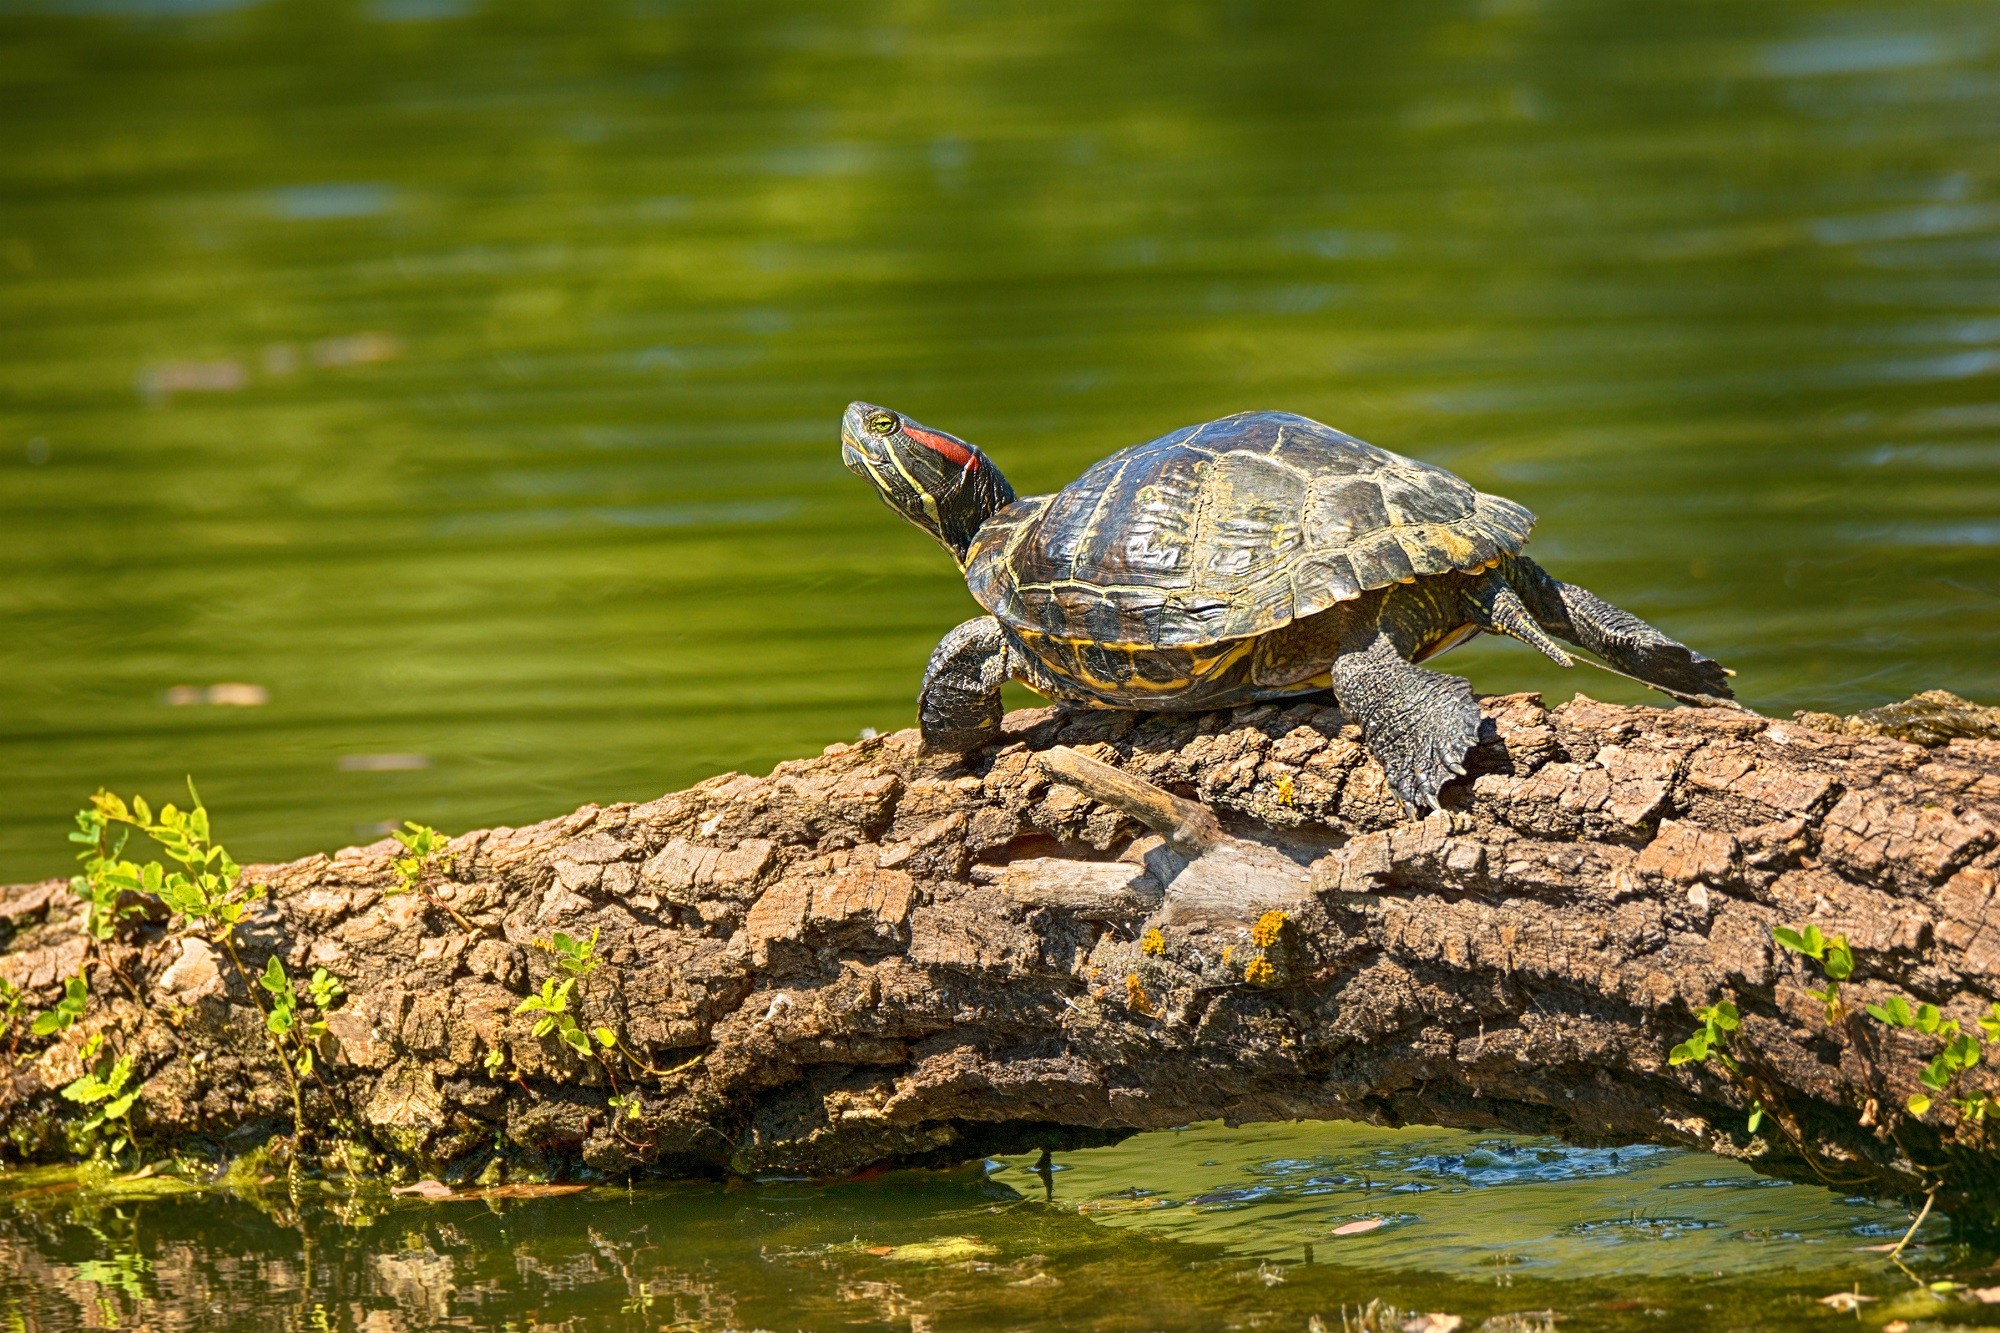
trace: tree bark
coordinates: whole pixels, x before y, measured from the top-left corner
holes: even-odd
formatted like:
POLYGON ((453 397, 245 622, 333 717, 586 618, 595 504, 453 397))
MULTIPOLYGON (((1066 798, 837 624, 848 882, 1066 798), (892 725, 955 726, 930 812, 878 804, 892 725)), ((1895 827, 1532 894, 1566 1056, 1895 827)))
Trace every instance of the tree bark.
MULTIPOLYGON (((1738 1157, 1778 1175, 1936 1203, 1972 1227, 2000 1226, 2000 1136, 1940 1101, 1921 1121, 1903 1110, 1939 1040, 1861 1017, 1861 1005, 1897 994, 1938 1004, 1969 1031, 2000 993, 2000 739, 1920 745, 1740 712, 1486 698, 1488 728, 1442 812, 1409 821, 1338 709, 1307 704, 1184 717, 1032 710, 1010 714, 1002 741, 965 761, 922 753, 913 731, 841 746, 759 777, 727 774, 658 800, 460 836, 437 892, 473 929, 393 885, 391 842, 249 871, 271 894, 238 932, 245 964, 329 969, 348 987, 302 1092, 308 1159, 470 1177, 497 1158, 551 1172, 826 1173, 1091 1141, 1198 1120, 1347 1119, 1553 1134, 1578 1143, 1662 1142, 1738 1157), (585 1058, 514 1011, 556 967, 544 943, 558 930, 599 943, 571 1004, 585 1028, 610 1028, 621 1047, 585 1058), (1858 963, 1837 1022, 1806 991, 1818 972, 1772 944, 1772 927, 1810 923, 1849 939, 1858 963), (1724 1048, 1741 1068, 1667 1062, 1699 1007, 1727 997, 1743 1016, 1724 1048)), ((59 1098, 89 1033, 133 1057, 146 1082, 137 1117, 146 1146, 291 1149, 292 1097, 244 980, 203 937, 153 920, 91 959, 92 1010, 74 1029, 0 1060, 0 1151, 17 1158, 61 1157, 78 1108, 59 1098)), ((54 881, 1 891, 0 973, 47 1006, 87 956, 74 898, 54 881)), ((1991 1064, 1952 1090, 2000 1094, 1991 1064)))

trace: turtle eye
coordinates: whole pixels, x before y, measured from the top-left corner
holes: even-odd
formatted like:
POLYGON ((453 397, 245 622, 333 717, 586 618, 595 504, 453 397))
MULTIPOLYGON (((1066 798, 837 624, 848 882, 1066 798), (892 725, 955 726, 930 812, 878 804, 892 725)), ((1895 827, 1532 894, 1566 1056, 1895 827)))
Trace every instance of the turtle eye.
POLYGON ((874 436, 885 437, 894 433, 899 427, 899 420, 894 413, 884 411, 873 414, 866 420, 866 427, 874 436))

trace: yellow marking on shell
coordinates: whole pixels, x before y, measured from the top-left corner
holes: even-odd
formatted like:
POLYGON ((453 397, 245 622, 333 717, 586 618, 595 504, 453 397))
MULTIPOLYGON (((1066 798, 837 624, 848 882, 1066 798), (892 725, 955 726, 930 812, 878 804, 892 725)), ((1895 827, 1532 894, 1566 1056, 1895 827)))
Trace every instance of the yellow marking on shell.
POLYGON ((1254 647, 1255 639, 1232 640, 1205 654, 1197 650, 1187 650, 1191 671, 1164 682, 1146 678, 1137 672, 1137 654, 1157 651, 1149 645, 1107 645, 1088 639, 1068 638, 1034 631, 1016 630, 1023 644, 1034 652, 1045 668, 1086 686, 1107 692, 1165 694, 1187 689, 1233 666, 1254 647), (1082 648, 1124 652, 1133 668, 1126 680, 1110 681, 1099 678, 1085 668, 1082 648), (1051 648, 1066 649, 1067 662, 1053 656, 1051 648))

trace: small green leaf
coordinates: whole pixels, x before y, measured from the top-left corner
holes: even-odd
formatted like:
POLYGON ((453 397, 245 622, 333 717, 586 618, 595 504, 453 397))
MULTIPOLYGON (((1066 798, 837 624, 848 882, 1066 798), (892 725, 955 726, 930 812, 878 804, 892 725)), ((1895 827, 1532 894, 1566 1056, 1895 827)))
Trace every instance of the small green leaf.
POLYGON ((1754 1134, 1758 1132, 1765 1114, 1765 1109, 1761 1101, 1753 1101, 1747 1124, 1748 1132, 1754 1134))
POLYGON ((1910 1114, 1920 1119, 1927 1115, 1933 1103, 1931 1097, 1921 1094, 1914 1094, 1908 1098, 1906 1105, 1910 1114))
POLYGON ((617 1045, 617 1037, 608 1027, 601 1026, 594 1028, 594 1034, 602 1047, 609 1050, 617 1045))

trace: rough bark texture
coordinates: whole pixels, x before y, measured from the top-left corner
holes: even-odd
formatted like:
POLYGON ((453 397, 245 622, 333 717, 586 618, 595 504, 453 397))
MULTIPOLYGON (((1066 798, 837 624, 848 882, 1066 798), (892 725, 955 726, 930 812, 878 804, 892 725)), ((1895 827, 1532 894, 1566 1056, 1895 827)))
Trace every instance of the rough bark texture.
MULTIPOLYGON (((2000 740, 1956 739, 1931 747, 1723 711, 1649 709, 1511 696, 1485 699, 1486 735, 1441 813, 1409 823, 1339 711, 1310 704, 1180 718, 1028 711, 1009 716, 1003 741, 963 763, 920 753, 913 732, 842 746, 759 777, 729 774, 647 804, 589 808, 535 827, 466 833, 439 890, 475 933, 410 894, 389 897, 391 843, 251 871, 272 893, 241 933, 246 963, 329 968, 349 987, 303 1097, 314 1150, 366 1151, 425 1172, 476 1174, 497 1155, 551 1170, 826 1173, 1112 1135, 1204 1119, 1338 1118, 1550 1133, 1581 1142, 1654 1141, 1746 1157, 1768 1171, 1875 1194, 1923 1195, 1975 1226, 2000 1222, 1996 1141, 1943 1103, 1922 1122, 1900 1112, 1938 1041, 1855 1017, 1829 1026, 1810 970, 1770 944, 1773 925, 1813 922, 1854 945, 1850 1008, 1897 993, 1938 1003, 1969 1029, 2000 992, 2000 740), (557 930, 599 938, 600 967, 576 987, 582 1022, 611 1028, 657 1075, 616 1054, 585 1060, 513 1011, 554 967, 540 942, 557 930), (1041 754, 1059 744, 1207 806, 1221 829, 1168 802, 1169 840, 1144 831, 1145 801, 1056 781, 1041 754), (1666 1061, 1700 1006, 1726 996, 1742 1009, 1737 1074, 1666 1061), (1744 1127, 1753 1094, 1769 1111, 1761 1135, 1744 1127), (613 1092, 636 1094, 639 1110, 613 1115, 613 1092)), ((106 953, 142 1001, 93 963, 93 1011, 76 1029, 0 1063, 0 1152, 60 1156, 80 1041, 105 1028, 146 1077, 140 1124, 149 1143, 250 1144, 291 1132, 292 1102, 243 981, 202 938, 144 923, 106 953)), ((86 954, 65 884, 0 889, 0 973, 48 1003, 86 954)), ((1968 1074, 1957 1091, 2000 1092, 1990 1065, 1968 1074)))

